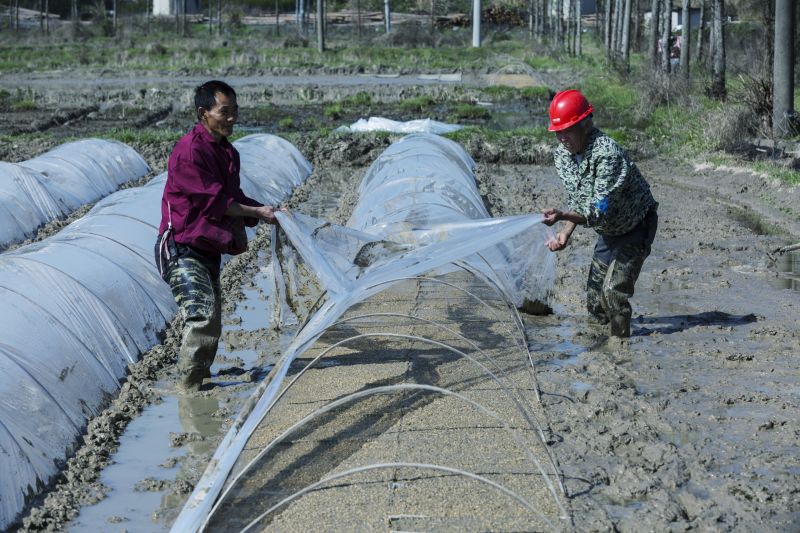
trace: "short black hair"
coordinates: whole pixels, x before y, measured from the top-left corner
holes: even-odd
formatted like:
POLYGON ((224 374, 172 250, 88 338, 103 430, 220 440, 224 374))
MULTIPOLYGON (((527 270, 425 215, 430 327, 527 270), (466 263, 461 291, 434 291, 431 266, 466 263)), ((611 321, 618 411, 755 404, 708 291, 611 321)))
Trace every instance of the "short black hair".
POLYGON ((229 97, 236 97, 235 90, 225 82, 217 80, 211 80, 195 88, 194 99, 195 110, 202 108, 209 110, 213 108, 216 103, 215 94, 221 93, 229 97))

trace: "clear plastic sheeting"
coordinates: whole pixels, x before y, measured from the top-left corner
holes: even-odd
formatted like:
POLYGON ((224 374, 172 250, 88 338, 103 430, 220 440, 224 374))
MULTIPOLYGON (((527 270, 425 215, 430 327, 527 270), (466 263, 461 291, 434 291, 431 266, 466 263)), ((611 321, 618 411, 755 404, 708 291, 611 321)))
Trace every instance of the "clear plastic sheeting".
MULTIPOLYGON (((146 186, 119 191, 103 199, 85 216, 48 239, 0 255, 0 322, 3 326, 0 335, 0 473, 0 530, 10 525, 25 503, 57 472, 57 464, 68 456, 88 418, 98 413, 117 392, 128 364, 159 341, 156 335, 174 315, 177 309, 169 287, 161 279, 154 264, 153 249, 157 234, 165 173, 151 180, 146 186)), ((275 203, 285 197, 310 174, 311 167, 287 141, 268 135, 249 136, 234 144, 242 151, 242 171, 250 196, 264 203, 275 203)))
POLYGON ((65 216, 87 203, 93 202, 117 190, 119 186, 146 175, 149 169, 144 159, 129 146, 113 140, 90 139, 67 143, 34 158, 18 164, 0 163, 0 250, 31 237, 40 226, 52 220, 65 216))
POLYGON ((415 133, 431 133, 440 135, 457 131, 463 128, 461 125, 451 124, 441 122, 430 119, 417 119, 403 122, 381 117, 370 117, 367 119, 360 119, 349 126, 341 126, 335 131, 350 132, 364 132, 383 131, 408 134, 415 133))
POLYGON ((66 205, 49 191, 47 185, 47 179, 41 174, 22 165, 0 162, 0 249, 4 249, 33 235, 37 228, 49 221, 65 216, 69 211, 66 205))
MULTIPOLYGON (((431 134, 417 134, 392 144, 373 164, 361 182, 359 202, 345 228, 296 213, 278 213, 280 224, 325 291, 291 344, 221 444, 171 531, 182 532, 237 525, 247 531, 282 527, 265 521, 277 509, 297 502, 297 509, 318 509, 321 503, 301 505, 308 494, 328 483, 368 471, 401 469, 445 471, 492 488, 532 511, 535 529, 549 528, 566 513, 562 502, 563 488, 532 405, 538 402, 532 364, 522 323, 513 303, 527 298, 545 301, 553 285, 553 258, 544 246, 548 233, 539 214, 491 219, 481 201, 473 173, 474 162, 458 144, 431 134), (325 466, 325 452, 319 457, 299 451, 285 466, 279 458, 293 440, 336 442, 342 430, 331 421, 336 412, 348 423, 362 408, 358 402, 383 406, 365 414, 364 428, 406 405, 374 398, 412 392, 453 399, 472 406, 480 417, 489 417, 507 428, 525 426, 523 439, 510 432, 504 444, 520 458, 519 469, 545 481, 532 492, 510 490, 500 482, 475 475, 476 470, 491 471, 493 466, 477 455, 477 464, 449 466, 433 462, 438 447, 411 446, 409 456, 397 458, 397 447, 388 441, 385 462, 369 455, 370 464, 346 463, 325 466), (361 367, 340 373, 334 370, 347 357, 374 361, 373 373, 395 364, 392 354, 423 354, 415 366, 441 358, 435 369, 415 382, 377 388, 374 383, 406 381, 415 377, 403 367, 394 374, 357 383, 361 367), (498 413, 481 405, 486 389, 474 385, 488 381, 500 391, 498 413), (289 378, 289 369, 302 353, 312 362, 289 378), (304 393, 324 398, 301 398, 297 388, 305 383, 304 393), (538 507, 540 499, 548 500, 546 512, 538 507), (324 364, 325 375, 314 371, 317 364, 324 364), (291 479, 279 475, 291 471, 291 479)), ((368 439, 352 448, 375 450, 384 435, 347 434, 347 439, 368 439)), ((337 512, 336 523, 347 529, 348 512, 337 512)), ((520 528, 516 513, 506 527, 520 528)), ((432 494, 447 494, 449 489, 443 486, 432 494)), ((291 522, 286 528, 302 527, 302 522, 291 522)), ((425 529, 450 527, 431 523, 425 529)), ((462 443, 476 436, 467 432, 462 443)))

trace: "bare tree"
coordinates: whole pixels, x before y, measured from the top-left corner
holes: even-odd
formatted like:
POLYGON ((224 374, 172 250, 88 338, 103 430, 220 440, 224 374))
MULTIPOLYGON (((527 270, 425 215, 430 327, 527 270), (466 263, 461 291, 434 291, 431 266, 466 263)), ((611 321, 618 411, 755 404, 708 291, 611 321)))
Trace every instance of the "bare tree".
POLYGON ((641 50, 640 49, 641 26, 640 23, 640 4, 639 0, 632 0, 632 6, 631 23, 633 27, 631 34, 631 48, 637 51, 641 50))
POLYGON ((222 17, 223 6, 222 5, 222 0, 217 0, 217 28, 216 33, 218 37, 222 35, 223 26, 222 17))
POLYGON ((324 29, 325 23, 323 9, 323 0, 316 0, 316 27, 318 50, 320 53, 325 51, 325 42, 324 29))
POLYGON ((793 101, 794 97, 794 74, 795 8, 795 0, 775 0, 775 25, 773 75, 773 133, 775 137, 785 137, 791 134, 794 113, 793 101))
POLYGON ((726 96, 726 78, 725 50, 724 29, 723 22, 725 9, 724 4, 724 0, 713 0, 713 38, 712 75, 710 94, 713 98, 724 99, 726 96))
MULTIPOLYGON (((71 16, 72 30, 73 36, 77 35, 79 28, 80 20, 79 22, 78 7, 78 0, 71 0, 71 16)), ((18 9, 19 1, 15 0, 15 4, 18 16, 18 9)), ((18 19, 16 26, 18 29, 18 19)))
POLYGON ((610 58, 611 54, 612 47, 611 43, 612 19, 612 2, 615 0, 605 0, 605 18, 604 23, 605 31, 604 40, 606 55, 607 58, 610 58))
POLYGON ((580 56, 582 55, 582 11, 581 0, 577 0, 575 9, 576 11, 576 17, 575 40, 575 55, 580 56))
POLYGON ((690 0, 683 0, 682 11, 682 41, 680 51, 680 67, 683 78, 689 79, 690 73, 689 53, 690 51, 691 37, 690 0))
POLYGON ((661 0, 652 0, 651 7, 649 53, 651 60, 651 65, 655 68, 658 64, 658 48, 659 30, 660 10, 661 0))
POLYGON ((633 0, 625 0, 624 5, 622 27, 622 45, 621 47, 622 59, 627 69, 629 65, 630 37, 631 4, 633 0))
POLYGON ((666 73, 670 73, 670 56, 671 18, 671 0, 665 0, 661 3, 663 4, 662 14, 661 39, 662 48, 661 53, 661 70, 666 73))
POLYGON ((699 65, 701 64, 703 56, 703 32, 705 24, 705 0, 700 0, 700 5, 699 22, 697 32, 697 43, 695 49, 695 62, 699 65))

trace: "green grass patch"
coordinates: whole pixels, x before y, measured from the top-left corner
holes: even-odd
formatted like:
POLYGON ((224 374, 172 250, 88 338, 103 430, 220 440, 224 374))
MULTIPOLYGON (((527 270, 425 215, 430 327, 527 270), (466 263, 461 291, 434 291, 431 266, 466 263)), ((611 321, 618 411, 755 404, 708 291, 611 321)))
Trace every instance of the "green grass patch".
POLYGON ((278 123, 278 127, 281 129, 292 129, 294 126, 294 119, 291 117, 286 117, 281 119, 280 119, 278 123))
POLYGON ((399 104, 400 110, 407 112, 420 112, 432 107, 436 104, 435 100, 432 97, 424 95, 413 97, 402 100, 399 104))
POLYGON ((342 104, 338 103, 328 105, 323 108, 323 115, 330 119, 336 119, 340 118, 343 112, 342 104))
POLYGON ((451 116, 457 119, 487 119, 491 117, 491 113, 485 107, 474 104, 466 103, 462 103, 454 106, 451 110, 451 116))
POLYGON ((506 130, 494 130, 480 126, 468 126, 459 130, 444 135, 444 136, 461 144, 465 144, 472 139, 479 138, 486 142, 500 142, 514 138, 522 137, 526 137, 539 142, 548 143, 553 141, 554 137, 545 127, 525 128, 517 128, 506 130))
POLYGON ((368 107, 372 105, 373 101, 372 97, 368 92, 360 91, 354 95, 343 98, 340 102, 342 106, 351 107, 368 107))
POLYGON ((500 85, 496 85, 479 89, 482 93, 496 101, 527 100, 536 100, 549 99, 550 89, 543 86, 518 88, 510 86, 500 85))
POLYGON ((30 99, 23 99, 21 100, 14 101, 10 103, 10 108, 15 111, 30 111, 38 109, 36 102, 30 99))
POLYGON ((134 128, 114 128, 98 136, 102 138, 114 139, 127 144, 133 143, 150 144, 154 144, 168 142, 177 142, 185 133, 185 132, 159 128, 133 129, 134 128))

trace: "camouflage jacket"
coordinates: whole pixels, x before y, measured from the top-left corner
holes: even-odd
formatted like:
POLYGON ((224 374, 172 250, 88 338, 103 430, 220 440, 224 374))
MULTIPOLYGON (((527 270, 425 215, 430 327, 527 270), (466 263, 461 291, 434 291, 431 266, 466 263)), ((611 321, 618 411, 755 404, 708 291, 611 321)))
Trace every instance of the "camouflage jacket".
POLYGON ((588 227, 593 228, 598 234, 611 236, 620 235, 628 232, 641 222, 646 214, 656 203, 651 193, 649 185, 621 147, 611 138, 595 128, 590 132, 580 165, 561 144, 554 151, 554 159, 557 172, 567 191, 569 209, 578 213, 586 218, 588 227))

